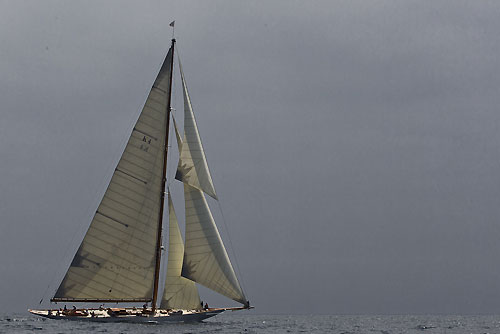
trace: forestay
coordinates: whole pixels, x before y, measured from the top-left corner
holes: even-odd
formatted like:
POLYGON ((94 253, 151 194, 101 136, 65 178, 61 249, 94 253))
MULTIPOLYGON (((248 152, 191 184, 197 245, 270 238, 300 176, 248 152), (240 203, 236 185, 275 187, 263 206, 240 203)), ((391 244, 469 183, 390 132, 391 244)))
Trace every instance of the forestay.
POLYGON ((155 249, 162 189, 162 169, 163 163, 167 100, 169 88, 170 63, 172 55, 169 51, 149 95, 107 189, 88 230, 53 300, 115 300, 119 301, 130 300, 151 300, 153 287, 155 264, 155 249))

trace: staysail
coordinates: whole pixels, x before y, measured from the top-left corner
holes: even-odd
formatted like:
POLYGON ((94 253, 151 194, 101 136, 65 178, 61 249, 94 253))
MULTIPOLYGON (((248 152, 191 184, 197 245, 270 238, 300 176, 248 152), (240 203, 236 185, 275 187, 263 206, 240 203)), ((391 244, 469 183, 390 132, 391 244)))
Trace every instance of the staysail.
POLYGON ((162 169, 165 152, 163 148, 165 136, 166 112, 169 88, 170 64, 173 56, 171 49, 167 55, 130 137, 123 154, 115 170, 107 189, 88 230, 67 272, 52 301, 148 301, 152 299, 155 265, 155 254, 162 189, 162 169))
POLYGON ((175 178, 184 183, 203 191, 210 196, 217 200, 217 197, 201 141, 193 112, 190 98, 181 65, 179 60, 179 65, 183 89, 184 103, 184 135, 182 148, 180 154, 179 162, 175 178))
POLYGON ((182 270, 182 276, 201 284, 227 297, 244 304, 247 302, 246 298, 240 286, 217 228, 203 193, 199 190, 185 183, 184 185, 185 199, 185 215, 186 223, 184 260, 182 270))
POLYGON ((169 211, 169 237, 168 256, 167 269, 165 283, 165 287, 161 303, 161 309, 201 309, 201 302, 196 285, 194 282, 181 276, 182 265, 184 253, 184 246, 181 234, 171 198, 169 193, 168 199, 169 211))

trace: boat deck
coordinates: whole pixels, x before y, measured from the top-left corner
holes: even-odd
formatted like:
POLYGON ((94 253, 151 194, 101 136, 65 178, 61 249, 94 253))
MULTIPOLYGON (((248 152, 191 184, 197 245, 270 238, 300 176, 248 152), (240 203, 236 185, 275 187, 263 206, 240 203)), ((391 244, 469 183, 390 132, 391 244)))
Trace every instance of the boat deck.
POLYGON ((30 309, 29 312, 35 315, 52 319, 106 322, 136 322, 140 323, 177 322, 198 322, 229 310, 234 311, 245 309, 244 307, 235 307, 231 308, 211 308, 199 310, 173 310, 157 309, 153 315, 151 309, 131 308, 110 308, 88 309, 72 309, 64 310, 60 309, 42 310, 34 310, 30 309))

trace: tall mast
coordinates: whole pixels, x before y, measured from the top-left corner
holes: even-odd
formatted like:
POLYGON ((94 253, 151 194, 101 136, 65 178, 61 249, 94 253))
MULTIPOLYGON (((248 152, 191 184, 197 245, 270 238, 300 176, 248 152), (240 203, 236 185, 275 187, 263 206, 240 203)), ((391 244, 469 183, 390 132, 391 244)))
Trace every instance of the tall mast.
POLYGON ((162 231, 164 207, 167 164, 169 128, 171 108, 172 82, 173 74, 174 52, 174 48, 176 40, 172 38, 171 43, 171 48, 172 54, 170 66, 170 71, 168 95, 166 115, 166 131, 164 149, 163 175, 162 180, 160 210, 159 215, 157 235, 156 252, 155 271, 153 291, 152 308, 153 316, 156 309, 160 274, 161 253, 162 239, 162 231))

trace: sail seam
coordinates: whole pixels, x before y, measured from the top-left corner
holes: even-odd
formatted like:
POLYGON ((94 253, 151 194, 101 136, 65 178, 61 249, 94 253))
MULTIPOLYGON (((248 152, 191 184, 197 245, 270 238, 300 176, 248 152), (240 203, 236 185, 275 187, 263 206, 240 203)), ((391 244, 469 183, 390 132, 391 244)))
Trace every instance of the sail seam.
POLYGON ((154 88, 164 93, 164 94, 168 94, 166 93, 168 92, 154 85, 151 87, 154 88))
POLYGON ((116 168, 115 170, 120 172, 128 176, 141 182, 145 184, 147 184, 147 182, 131 174, 120 169, 116 168))
POLYGON ((133 221, 137 221, 151 228, 151 227, 148 223, 141 220, 140 221, 141 216, 147 220, 145 221, 149 221, 150 217, 150 216, 145 213, 136 211, 133 212, 137 215, 136 216, 132 216, 124 213, 114 208, 107 205, 103 202, 100 207, 105 207, 112 211, 114 211, 123 216, 133 221))
MULTIPOLYGON (((124 234, 128 237, 133 233, 135 232, 139 232, 143 233, 147 232, 148 237, 149 236, 153 236, 152 230, 150 225, 140 222, 140 224, 129 225, 127 229, 122 231, 118 229, 117 228, 115 224, 112 224, 102 219, 103 218, 95 217, 97 218, 99 222, 104 223, 107 228, 113 230, 113 233, 120 232, 124 234)), ((144 242, 148 243, 145 241, 148 239, 143 239, 138 236, 137 237, 138 241, 144 242)), ((94 227, 103 233, 105 233, 103 229, 102 228, 94 227)), ((139 223, 139 221, 131 219, 134 223, 139 223)))
POLYGON ((160 95, 160 99, 152 99, 145 104, 144 106, 144 110, 152 110, 154 111, 154 115, 155 114, 161 115, 159 116, 162 117, 163 113, 161 109, 164 108, 165 108, 166 102, 165 100, 164 102, 165 97, 160 95))
MULTIPOLYGON (((153 204, 150 208, 150 206, 146 206, 146 203, 150 202, 149 203, 154 202, 150 199, 147 199, 142 202, 135 200, 135 199, 125 195, 122 193, 110 189, 110 193, 112 193, 124 199, 125 200, 135 203, 142 206, 141 207, 142 209, 153 210, 157 207, 156 206, 154 203, 153 204)), ((117 200, 113 200, 111 201, 115 201, 117 200)))
POLYGON ((159 115, 160 111, 150 106, 146 105, 145 107, 147 111, 148 110, 156 112, 156 113, 150 113, 149 115, 146 113, 142 114, 141 118, 138 123, 140 123, 151 124, 144 118, 148 118, 153 120, 153 125, 149 125, 151 126, 158 129, 158 131, 161 130, 157 128, 156 125, 157 124, 163 120, 160 118, 154 117, 155 114, 158 113, 159 115))
POLYGON ((97 211, 95 212, 109 219, 126 227, 129 227, 129 225, 120 221, 117 220, 107 215, 102 213, 102 212, 97 211))
MULTIPOLYGON (((124 162, 131 165, 131 167, 132 167, 144 170, 151 175, 149 176, 155 176, 154 173, 151 172, 147 170, 148 169, 144 167, 127 159, 122 159, 122 162, 124 162)), ((148 161, 144 161, 144 162, 149 163, 148 161)), ((138 149, 140 149, 139 147, 138 149)))
MULTIPOLYGON (((142 204, 141 207, 137 208, 131 206, 126 204, 124 204, 108 196, 107 198, 106 196, 106 200, 116 203, 117 205, 130 210, 137 214, 141 214, 145 211, 151 211, 156 208, 156 207, 157 206, 149 207, 144 204, 147 202, 141 203, 137 202, 135 203, 142 204)), ((120 214, 122 214, 121 212, 120 210, 120 214)))
POLYGON ((149 137, 150 137, 156 141, 159 140, 154 136, 150 135, 150 134, 138 129, 135 126, 133 130, 149 137))
POLYGON ((157 146, 152 144, 147 144, 148 150, 146 151, 143 150, 144 144, 145 142, 141 139, 137 138, 133 138, 137 141, 135 143, 133 142, 130 143, 130 148, 132 148, 136 150, 139 150, 141 154, 147 153, 148 154, 144 157, 141 156, 131 152, 127 152, 127 154, 132 154, 138 157, 146 162, 150 163, 153 161, 149 161, 151 157, 155 155, 160 149, 161 148, 157 146), (150 147, 151 151, 149 149, 150 147))
POLYGON ((146 105, 144 106, 153 104, 162 105, 166 105, 167 103, 165 94, 155 91, 151 91, 145 104, 146 105))
MULTIPOLYGON (((151 161, 149 160, 151 159, 147 159, 142 156, 135 153, 131 151, 129 151, 126 156, 125 154, 120 162, 125 162, 130 163, 130 160, 128 160, 128 155, 135 157, 139 160, 148 165, 153 166, 155 165, 156 161, 157 160, 151 161)), ((131 145, 131 148, 133 148, 142 152, 145 152, 139 147, 141 146, 135 146, 131 145)), ((151 175, 155 175, 156 176, 153 172, 150 172, 151 175)), ((152 155, 148 155, 147 158, 148 158, 152 155)), ((158 148, 155 148, 155 150, 158 150, 158 148)))
MULTIPOLYGON (((118 230, 108 223, 101 220, 99 221, 103 223, 108 227, 113 230, 114 233, 110 233, 106 231, 101 228, 95 227, 95 228, 99 233, 98 235, 90 234, 92 236, 104 242, 107 240, 105 239, 99 238, 99 234, 104 234, 108 235, 111 239, 116 239, 120 242, 125 242, 127 238, 118 238, 116 235, 117 231, 123 234, 128 238, 132 235, 139 234, 134 232, 143 232, 143 229, 131 227, 126 230, 128 232, 122 231, 124 232, 118 230)), ((136 238, 137 245, 147 245, 147 239, 142 239, 139 235, 135 235, 135 240, 136 238)), ((131 244, 136 248, 145 252, 148 252, 148 249, 143 247, 135 246, 135 244, 131 244)), ((151 236, 155 235, 151 231, 151 229, 146 226, 147 230, 147 235, 151 236)), ((126 249, 121 251, 127 251, 126 249)), ((143 258, 147 260, 147 257, 143 258)), ((140 266, 143 267, 145 266, 140 266)))
MULTIPOLYGON (((101 277, 105 280, 111 282, 110 284, 106 283, 102 285, 106 290, 99 289, 91 285, 86 285, 81 282, 88 282, 91 277, 85 276, 79 273, 73 272, 75 277, 71 279, 76 283, 83 286, 87 289, 95 291, 96 293, 105 295, 109 293, 106 289, 112 288, 115 292, 117 291, 123 294, 130 294, 124 291, 119 288, 113 288, 114 279, 109 277, 101 277), (76 279, 80 276, 81 280, 76 279)), ((126 279, 130 280, 138 286, 146 287, 147 288, 149 287, 136 280, 131 280, 129 275, 126 279)), ((134 291, 133 286, 122 284, 124 287, 129 289, 129 291, 134 291)), ((116 274, 116 273, 110 271, 111 273, 116 274)), ((90 297, 92 295, 86 294, 90 297)))
MULTIPOLYGON (((130 257, 125 257, 115 254, 116 256, 115 255, 116 260, 126 260, 130 262, 135 265, 137 269, 146 269, 150 267, 138 265, 134 262, 130 261, 130 257)), ((103 248, 98 246, 90 240, 89 240, 85 243, 95 249, 100 250, 104 253, 110 254, 114 254, 103 248)), ((122 252, 127 253, 140 259, 147 260, 149 260, 149 258, 140 256, 132 252, 128 251, 124 251, 122 252)), ((92 237, 99 241, 106 241, 103 239, 97 238, 96 236, 92 235, 92 237)), ((145 250, 140 248, 136 246, 133 247, 138 249, 136 250, 139 251, 144 251, 145 253, 145 250)), ((107 266, 101 265, 100 263, 95 266, 98 266, 102 268, 107 268, 107 266)), ((75 268, 86 268, 83 266, 72 266, 75 268)), ((116 264, 118 263, 110 260, 108 263, 116 264)), ((97 263, 97 262, 86 259, 86 261, 97 263)), ((130 267, 129 270, 131 270, 130 267)))
MULTIPOLYGON (((141 197, 143 197, 145 192, 147 192, 148 188, 141 188, 140 190, 136 190, 133 188, 139 184, 132 182, 135 181, 128 178, 123 177, 123 175, 121 175, 115 174, 112 180, 114 183, 111 187, 119 186, 133 192, 141 197), (132 183, 132 186, 129 184, 132 183)), ((155 186, 157 182, 154 178, 151 182, 150 186, 155 186)))

